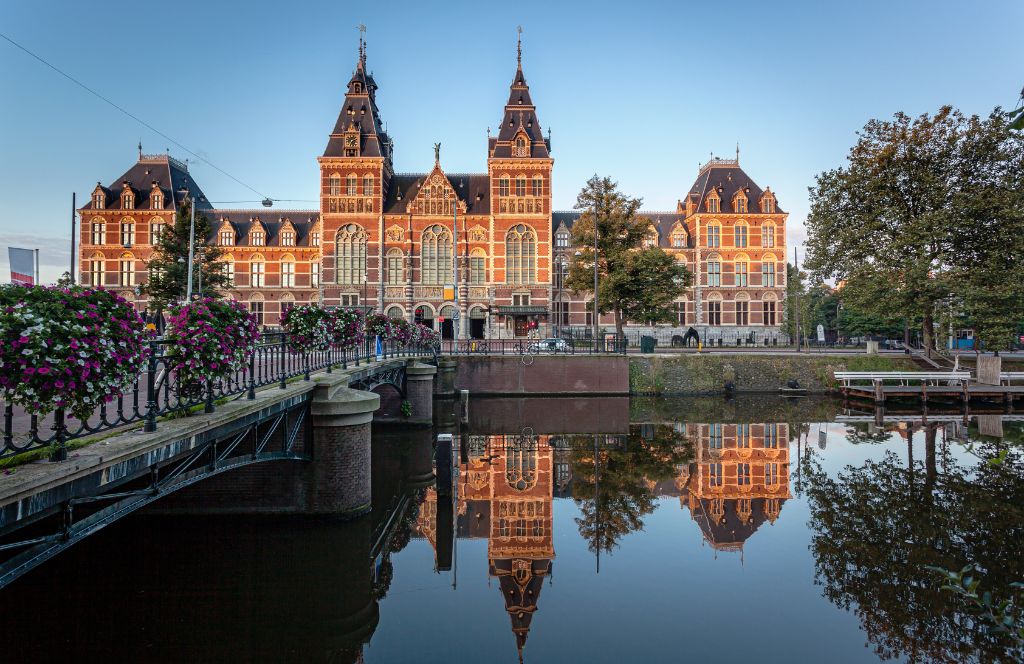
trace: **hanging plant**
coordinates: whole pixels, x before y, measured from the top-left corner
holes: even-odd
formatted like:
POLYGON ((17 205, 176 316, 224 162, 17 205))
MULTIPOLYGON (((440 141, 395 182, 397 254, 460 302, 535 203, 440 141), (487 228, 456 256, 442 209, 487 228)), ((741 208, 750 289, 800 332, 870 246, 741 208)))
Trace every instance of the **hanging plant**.
POLYGON ((349 349, 356 348, 362 345, 366 337, 363 316, 361 310, 337 308, 330 312, 330 342, 333 347, 339 349, 349 349))
POLYGON ((248 311, 243 304, 230 300, 203 298, 193 302, 172 307, 167 322, 165 337, 169 343, 168 351, 169 369, 176 374, 181 396, 195 398, 201 397, 204 384, 222 379, 239 370, 245 372, 259 336, 256 316, 248 311))
POLYGON ((9 285, 0 287, 0 386, 7 401, 20 405, 33 414, 45 414, 62 407, 75 417, 85 420, 102 402, 108 402, 121 395, 137 378, 149 351, 146 342, 151 333, 145 329, 143 320, 127 301, 111 291, 79 287, 28 287, 9 285))
POLYGON ((281 324, 287 336, 288 343, 291 347, 304 353, 325 349, 331 341, 332 315, 318 305, 301 305, 287 310, 281 319, 281 324))

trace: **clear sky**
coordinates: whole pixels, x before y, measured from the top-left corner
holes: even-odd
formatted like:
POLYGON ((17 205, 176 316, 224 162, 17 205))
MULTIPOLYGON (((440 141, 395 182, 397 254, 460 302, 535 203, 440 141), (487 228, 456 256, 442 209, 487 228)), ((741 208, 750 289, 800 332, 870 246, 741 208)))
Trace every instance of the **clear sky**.
MULTIPOLYGON (((380 111, 395 142, 395 170, 420 172, 432 166, 433 142, 442 142, 442 166, 449 172, 486 172, 486 129, 499 123, 515 68, 515 25, 523 25, 524 69, 543 129, 552 129, 555 208, 570 209, 585 179, 596 172, 616 178, 625 192, 644 198, 646 210, 673 210, 710 154, 731 158, 739 141, 741 165, 760 186, 771 185, 789 216, 791 239, 802 240, 808 188, 817 172, 841 165, 858 129, 870 118, 931 112, 948 103, 972 114, 1015 105, 1024 79, 1020 42, 1024 3, 1017 0, 983 2, 660 2, 298 2, 193 2, 106 4, 64 1, 7 0, 0 5, 1 31, 262 193, 276 198, 307 200, 282 206, 315 208, 318 183, 317 163, 338 113, 357 54, 358 24, 367 24, 368 64, 377 79, 380 111)), ((0 279, 7 281, 7 245, 42 249, 42 279, 52 281, 67 267, 71 192, 86 198, 98 179, 108 185, 134 162, 140 138, 146 153, 187 154, 0 39, 0 279)), ((252 201, 257 195, 199 161, 190 169, 212 202, 252 201)))

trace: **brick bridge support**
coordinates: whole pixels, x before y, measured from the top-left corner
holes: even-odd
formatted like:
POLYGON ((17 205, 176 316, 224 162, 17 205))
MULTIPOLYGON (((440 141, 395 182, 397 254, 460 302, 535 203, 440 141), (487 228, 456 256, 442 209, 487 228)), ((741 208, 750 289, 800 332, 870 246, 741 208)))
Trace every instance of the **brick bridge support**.
POLYGON ((406 370, 406 394, 412 408, 412 413, 407 422, 429 426, 433 423, 433 410, 434 378, 438 371, 435 366, 418 363, 408 363, 406 370))
POLYGON ((380 406, 380 397, 375 393, 352 389, 342 385, 325 382, 317 385, 311 406, 313 430, 313 458, 306 512, 313 514, 327 514, 345 518, 353 518, 368 513, 371 507, 371 425, 374 411, 380 406))

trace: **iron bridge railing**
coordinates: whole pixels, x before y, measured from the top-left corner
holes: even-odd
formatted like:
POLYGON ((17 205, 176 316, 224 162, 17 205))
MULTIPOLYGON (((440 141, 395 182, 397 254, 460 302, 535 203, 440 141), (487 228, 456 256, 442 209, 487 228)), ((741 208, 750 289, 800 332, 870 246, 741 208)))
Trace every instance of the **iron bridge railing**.
POLYGON ((440 353, 447 355, 507 355, 518 356, 612 354, 625 354, 627 346, 625 339, 594 339, 475 339, 454 341, 446 340, 441 342, 440 353))
MULTIPOLYGON (((0 450, 0 459, 49 446, 51 461, 66 460, 70 441, 143 421, 145 432, 156 431, 159 420, 168 416, 182 416, 201 409, 205 413, 215 412, 216 405, 240 398, 255 399, 255 390, 275 385, 285 389, 289 381, 300 377, 308 382, 311 373, 323 370, 330 374, 335 367, 346 369, 351 364, 356 366, 376 358, 377 350, 374 340, 367 339, 360 347, 352 349, 331 348, 305 353, 292 347, 285 333, 263 333, 249 358, 248 366, 218 380, 182 383, 171 368, 174 362, 170 341, 159 339, 150 342, 150 357, 139 369, 138 377, 122 395, 112 395, 111 401, 102 405, 85 420, 76 420, 63 407, 45 415, 27 412, 7 401, 4 406, 3 423, 3 444, 0 450)), ((437 354, 437 345, 405 346, 392 342, 382 342, 381 359, 437 354)))

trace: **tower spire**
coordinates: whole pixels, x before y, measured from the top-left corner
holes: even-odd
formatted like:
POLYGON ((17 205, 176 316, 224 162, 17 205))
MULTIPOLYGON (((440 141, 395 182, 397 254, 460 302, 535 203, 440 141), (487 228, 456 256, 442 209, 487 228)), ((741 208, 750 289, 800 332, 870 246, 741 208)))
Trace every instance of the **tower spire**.
POLYGON ((360 33, 359 40, 359 64, 361 68, 365 69, 366 49, 365 37, 366 27, 364 24, 359 24, 358 28, 360 33))
POLYGON ((521 41, 521 37, 523 30, 522 26, 518 24, 517 29, 517 68, 521 70, 521 56, 522 52, 521 41))
POLYGON ((739 146, 739 142, 737 140, 736 147, 736 160, 738 166, 740 150, 739 146))

